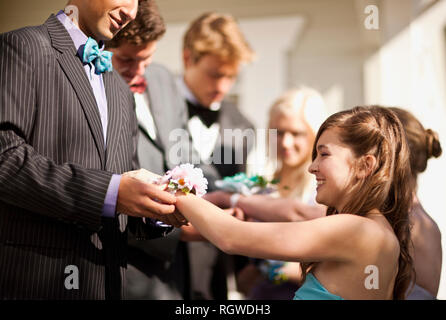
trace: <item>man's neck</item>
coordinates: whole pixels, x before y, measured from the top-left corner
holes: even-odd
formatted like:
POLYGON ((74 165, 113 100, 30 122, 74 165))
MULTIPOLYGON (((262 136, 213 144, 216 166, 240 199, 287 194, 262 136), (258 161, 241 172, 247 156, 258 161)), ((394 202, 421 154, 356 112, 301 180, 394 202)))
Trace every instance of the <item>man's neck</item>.
POLYGON ((80 12, 78 6, 77 6, 73 4, 69 3, 64 9, 63 11, 76 27, 84 33, 87 37, 90 37, 98 41, 101 39, 97 39, 95 35, 90 31, 86 24, 82 22, 81 16, 82 16, 80 12))
POLYGON ((187 83, 186 79, 184 74, 183 76, 178 78, 178 86, 183 97, 187 100, 194 104, 201 104, 193 92, 190 87, 187 83))

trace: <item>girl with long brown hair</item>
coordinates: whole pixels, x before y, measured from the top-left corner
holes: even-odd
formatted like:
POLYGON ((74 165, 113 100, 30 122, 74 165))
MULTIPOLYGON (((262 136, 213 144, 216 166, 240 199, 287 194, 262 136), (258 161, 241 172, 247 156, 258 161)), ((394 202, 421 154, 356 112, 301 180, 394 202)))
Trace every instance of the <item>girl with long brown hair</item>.
POLYGON ((221 209, 206 201, 191 195, 177 197, 176 208, 209 240, 225 252, 260 258, 301 262, 305 281, 296 293, 295 299, 403 299, 413 276, 412 261, 408 251, 410 236, 408 213, 411 204, 413 188, 409 163, 409 152, 401 123, 392 111, 379 107, 358 107, 331 115, 322 125, 317 134, 312 155, 313 161, 308 170, 317 177, 317 201, 327 206, 327 216, 303 222, 244 222, 222 213, 221 209))

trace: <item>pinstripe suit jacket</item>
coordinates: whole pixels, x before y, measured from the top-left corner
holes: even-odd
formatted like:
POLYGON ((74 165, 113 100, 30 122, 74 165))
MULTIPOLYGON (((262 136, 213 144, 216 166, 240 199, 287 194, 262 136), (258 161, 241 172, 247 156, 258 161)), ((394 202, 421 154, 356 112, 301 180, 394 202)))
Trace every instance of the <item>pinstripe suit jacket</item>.
POLYGON ((138 168, 136 153, 137 129, 133 97, 127 86, 115 72, 107 72, 103 76, 108 106, 108 121, 107 144, 105 149, 100 116, 91 86, 68 32, 55 16, 51 16, 42 26, 25 28, 0 35, 0 299, 89 299, 120 298, 123 291, 121 284, 125 269, 126 232, 127 216, 121 214, 115 219, 101 217, 105 196, 112 173, 121 173, 138 168), (64 274, 67 265, 77 266, 79 273, 79 289, 68 290, 65 286, 65 279, 73 274, 64 274))

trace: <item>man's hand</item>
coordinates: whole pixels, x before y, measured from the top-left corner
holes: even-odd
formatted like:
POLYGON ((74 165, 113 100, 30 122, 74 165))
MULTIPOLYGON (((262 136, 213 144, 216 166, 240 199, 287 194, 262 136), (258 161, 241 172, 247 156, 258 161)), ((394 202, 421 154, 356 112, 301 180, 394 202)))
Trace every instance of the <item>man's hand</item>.
MULTIPOLYGON (((140 170, 129 171, 122 174, 122 176, 132 177, 144 182, 148 183, 152 183, 158 179, 162 177, 161 176, 149 171, 145 169, 138 169, 140 170)), ((159 188, 163 189, 162 186, 159 188)))
POLYGON ((147 170, 141 169, 141 170, 129 172, 122 175, 118 193, 117 207, 117 211, 130 216, 139 217, 153 218, 177 227, 187 224, 187 220, 179 213, 175 211, 175 205, 176 200, 175 196, 163 190, 164 187, 150 183, 157 176, 147 170))

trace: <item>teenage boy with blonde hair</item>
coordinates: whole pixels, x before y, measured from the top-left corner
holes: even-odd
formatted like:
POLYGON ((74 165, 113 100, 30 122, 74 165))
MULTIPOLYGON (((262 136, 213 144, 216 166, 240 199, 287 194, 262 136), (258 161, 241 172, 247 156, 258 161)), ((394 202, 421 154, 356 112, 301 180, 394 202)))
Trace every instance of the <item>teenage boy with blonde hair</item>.
MULTIPOLYGON (((183 51, 184 74, 178 81, 179 88, 187 104, 188 110, 188 129, 192 139, 194 148, 198 151, 202 162, 209 163, 216 170, 217 174, 204 172, 209 181, 210 192, 214 189, 214 181, 246 170, 246 164, 247 154, 251 146, 245 143, 243 139, 232 141, 222 141, 224 130, 241 129, 242 133, 245 129, 253 129, 253 125, 245 118, 234 104, 224 99, 234 84, 243 64, 253 61, 254 54, 232 15, 209 12, 201 15, 191 23, 184 36, 183 51), (244 162, 236 161, 242 153, 244 162)), ((212 272, 216 275, 225 275, 225 270, 218 270, 225 265, 223 256, 210 243, 189 243, 189 253, 191 265, 192 285, 196 298, 215 299, 226 299, 226 282, 224 278, 219 279, 212 276, 212 272)))

